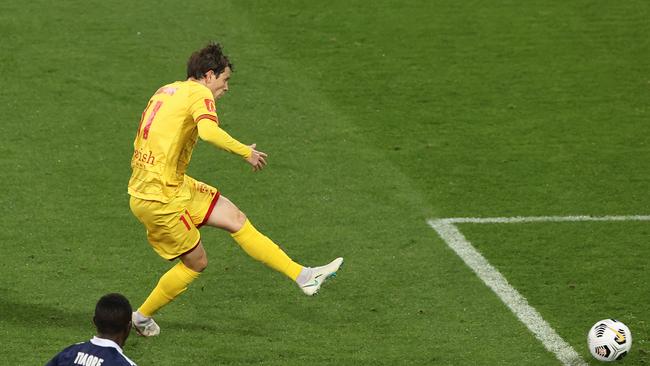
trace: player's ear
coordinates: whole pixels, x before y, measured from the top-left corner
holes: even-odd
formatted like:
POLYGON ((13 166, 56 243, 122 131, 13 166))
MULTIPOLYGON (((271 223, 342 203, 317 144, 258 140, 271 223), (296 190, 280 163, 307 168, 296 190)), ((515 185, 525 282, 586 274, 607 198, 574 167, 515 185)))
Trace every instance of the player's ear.
POLYGON ((212 70, 208 70, 205 74, 205 79, 207 80, 211 79, 211 76, 215 76, 214 71, 212 70))
POLYGON ((93 325, 96 326, 96 318, 97 317, 93 316, 92 321, 93 325))

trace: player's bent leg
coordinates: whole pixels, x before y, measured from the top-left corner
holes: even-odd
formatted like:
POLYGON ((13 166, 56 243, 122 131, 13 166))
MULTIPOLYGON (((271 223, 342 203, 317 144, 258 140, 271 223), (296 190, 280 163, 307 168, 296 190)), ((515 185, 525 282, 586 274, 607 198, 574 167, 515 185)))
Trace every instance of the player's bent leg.
POLYGON ((335 275, 343 263, 343 258, 338 258, 324 266, 311 268, 302 266, 294 261, 270 239, 258 231, 235 205, 225 197, 221 196, 205 224, 228 230, 233 238, 242 248, 248 254, 255 259, 280 272, 295 281, 305 294, 309 296, 317 294, 324 282, 335 275))
POLYGON ((275 243, 270 239, 255 229, 242 211, 222 194, 205 224, 228 230, 233 238, 249 256, 284 274, 288 277, 295 281, 299 275, 303 267, 294 261, 275 243))
POLYGON ((228 231, 232 234, 240 230, 243 226, 247 218, 243 212, 241 212, 237 206, 225 196, 221 195, 205 223, 207 225, 223 229, 228 231))
POLYGON ((191 251, 182 255, 181 260, 161 277, 157 285, 139 309, 133 313, 132 322, 137 333, 144 336, 157 336, 160 332, 160 328, 155 322, 152 317, 158 310, 169 303, 181 294, 188 288, 189 284, 198 278, 202 270, 206 269, 207 263, 207 256, 201 242, 191 251))

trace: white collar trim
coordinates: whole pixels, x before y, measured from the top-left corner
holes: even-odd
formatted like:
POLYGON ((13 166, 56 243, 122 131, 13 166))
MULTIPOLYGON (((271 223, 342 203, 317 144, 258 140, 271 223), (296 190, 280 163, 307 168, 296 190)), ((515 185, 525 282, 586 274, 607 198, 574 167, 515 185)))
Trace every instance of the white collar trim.
POLYGON ((133 365, 137 365, 127 357, 124 354, 121 347, 118 344, 111 340, 97 337, 98 336, 94 336, 90 341, 94 345, 102 347, 115 348, 127 361, 133 365))
POLYGON ((94 336, 90 341, 92 344, 103 347, 111 347, 116 349, 121 353, 123 352, 121 347, 118 344, 111 340, 97 337, 98 336, 94 336))

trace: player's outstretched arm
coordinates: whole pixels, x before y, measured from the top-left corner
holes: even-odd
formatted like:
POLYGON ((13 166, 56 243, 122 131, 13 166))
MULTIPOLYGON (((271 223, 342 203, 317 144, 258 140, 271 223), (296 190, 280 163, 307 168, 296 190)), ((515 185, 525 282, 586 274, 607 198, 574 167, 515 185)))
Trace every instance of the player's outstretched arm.
POLYGON ((206 141, 219 148, 243 157, 248 163, 252 165, 254 171, 261 170, 266 164, 266 160, 267 154, 264 153, 255 149, 255 144, 248 146, 243 144, 232 137, 211 120, 204 119, 199 121, 197 126, 199 136, 202 140, 206 141))

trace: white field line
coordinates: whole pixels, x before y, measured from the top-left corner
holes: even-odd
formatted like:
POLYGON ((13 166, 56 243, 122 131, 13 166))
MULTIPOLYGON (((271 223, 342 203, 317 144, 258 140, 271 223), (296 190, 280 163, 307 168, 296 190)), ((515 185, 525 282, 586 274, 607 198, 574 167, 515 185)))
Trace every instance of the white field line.
POLYGON ((559 336, 555 331, 527 301, 522 295, 510 285, 502 274, 496 269, 477 251, 452 222, 444 219, 440 220, 429 220, 428 224, 436 231, 452 250, 456 252, 463 260, 478 276, 508 307, 542 343, 547 350, 553 353, 562 364, 568 366, 586 366, 587 364, 574 349, 559 336))
POLYGON ((455 224, 456 223, 488 223, 492 224, 497 223, 521 223, 544 222, 574 222, 597 221, 650 221, 650 215, 630 215, 626 216, 547 216, 525 217, 503 217, 481 218, 473 218, 469 217, 463 218, 447 218, 435 220, 435 221, 455 224))

